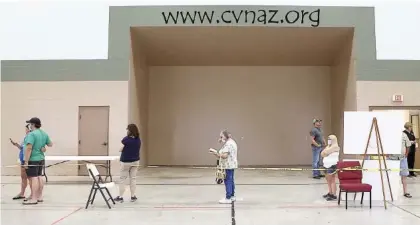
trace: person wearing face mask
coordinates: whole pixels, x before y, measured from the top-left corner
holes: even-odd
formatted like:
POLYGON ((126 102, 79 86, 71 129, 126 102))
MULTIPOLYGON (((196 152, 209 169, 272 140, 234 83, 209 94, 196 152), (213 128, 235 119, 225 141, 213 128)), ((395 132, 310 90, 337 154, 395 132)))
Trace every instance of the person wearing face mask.
POLYGON ((238 168, 237 152, 238 150, 237 144, 228 131, 222 131, 220 134, 219 142, 223 143, 222 149, 218 150, 211 148, 210 147, 209 152, 216 156, 219 159, 220 167, 225 170, 225 177, 224 181, 226 194, 224 198, 218 202, 221 204, 229 204, 236 200, 235 195, 234 171, 238 168))
POLYGON ((123 196, 125 192, 126 186, 125 182, 128 178, 130 188, 131 198, 130 202, 134 202, 137 200, 136 193, 136 180, 140 159, 140 155, 141 143, 139 131, 138 127, 134 124, 129 124, 127 127, 127 136, 123 138, 121 142, 123 146, 121 150, 120 165, 119 195, 113 200, 121 203, 124 201, 123 196))
POLYGON ((327 169, 326 174, 326 178, 328 186, 328 193, 323 196, 327 201, 332 201, 337 199, 336 192, 337 188, 336 187, 336 183, 335 179, 336 175, 337 163, 339 160, 339 156, 340 148, 338 144, 337 137, 334 135, 329 135, 328 138, 328 145, 321 153, 322 158, 323 156, 323 163, 325 168, 327 169))
POLYGON ((30 128, 31 132, 27 136, 25 143, 24 162, 24 166, 26 170, 27 175, 30 180, 31 196, 28 200, 23 202, 24 205, 34 205, 43 202, 43 190, 44 184, 42 178, 42 170, 45 163, 45 146, 52 147, 52 143, 50 137, 46 132, 41 129, 41 123, 40 118, 34 117, 29 120, 25 122, 30 124, 30 128))
POLYGON ((412 124, 408 122, 407 122, 404 127, 406 129, 403 131, 407 136, 408 138, 411 143, 407 156, 407 162, 409 171, 409 176, 407 177, 415 177, 417 176, 413 170, 414 169, 415 161, 416 143, 416 138, 412 129, 412 124))
POLYGON ((30 128, 28 123, 25 127, 25 136, 21 144, 14 142, 10 137, 10 141, 12 144, 13 145, 19 149, 19 160, 22 167, 21 168, 20 174, 21 176, 21 190, 19 194, 17 196, 13 197, 13 200, 25 199, 25 191, 27 187, 28 183, 28 179, 25 168, 23 167, 24 163, 24 150, 26 139, 27 136, 30 131, 30 128))
POLYGON ((410 130, 412 126, 411 123, 407 122, 404 126, 405 130, 402 133, 402 143, 401 152, 400 169, 401 183, 402 181, 404 197, 408 198, 412 198, 412 196, 408 193, 407 186, 407 177, 409 176, 408 163, 407 157, 409 153, 411 145, 412 146, 414 141, 410 141, 409 137, 406 133, 410 133, 411 130, 410 130))

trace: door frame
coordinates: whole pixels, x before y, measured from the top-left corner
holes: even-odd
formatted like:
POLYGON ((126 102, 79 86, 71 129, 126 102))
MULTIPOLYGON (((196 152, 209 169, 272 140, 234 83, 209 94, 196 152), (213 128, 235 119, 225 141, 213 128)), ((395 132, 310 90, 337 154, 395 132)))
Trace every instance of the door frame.
MULTIPOLYGON (((77 143, 80 140, 80 131, 79 133, 80 127, 80 122, 81 110, 79 109, 86 107, 86 108, 88 107, 93 108, 104 107, 108 109, 108 119, 107 117, 108 124, 108 128, 106 132, 107 143, 107 155, 109 155, 109 130, 110 110, 110 106, 108 105, 96 105, 92 106, 86 105, 82 105, 78 106, 78 138, 77 143)), ((79 143, 76 144, 78 144, 78 152, 79 154, 80 147, 79 143)))
MULTIPOLYGON (((110 106, 108 105, 95 105, 91 106, 87 105, 79 105, 78 108, 77 121, 78 119, 78 138, 77 142, 78 150, 78 156, 80 152, 80 146, 79 141, 81 140, 80 133, 80 126, 81 108, 99 108, 99 107, 103 108, 107 108, 108 112, 107 123, 108 121, 108 127, 106 131, 106 140, 108 144, 107 143, 106 149, 106 153, 109 157, 109 135, 110 117, 110 106)), ((80 163, 77 170, 78 175, 80 175, 80 163)))
POLYGON ((420 106, 369 106, 369 111, 378 110, 420 110, 420 106))

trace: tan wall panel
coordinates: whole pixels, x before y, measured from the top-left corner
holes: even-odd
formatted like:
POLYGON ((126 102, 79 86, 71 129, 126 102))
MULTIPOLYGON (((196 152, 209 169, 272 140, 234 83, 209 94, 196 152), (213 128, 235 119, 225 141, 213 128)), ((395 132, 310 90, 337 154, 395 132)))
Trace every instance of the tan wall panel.
MULTIPOLYGON (((11 145, 8 139, 12 138, 16 141, 23 141, 25 121, 31 117, 36 116, 40 118, 43 125, 43 129, 48 132, 55 146, 48 149, 47 154, 52 155, 78 155, 78 106, 110 106, 109 137, 109 151, 110 155, 119 155, 120 142, 125 132, 125 128, 127 120, 127 110, 128 106, 127 97, 127 81, 84 81, 82 82, 1 82, 2 91, 1 141, 1 162, 2 166, 17 165, 18 151, 15 147, 11 145)), ((77 166, 71 166, 62 165, 47 169, 48 175, 77 175, 77 166)), ((15 175, 19 174, 19 167, 13 168, 3 168, 2 175, 15 175)), ((118 162, 113 163, 113 173, 117 175, 118 169, 118 162)))
MULTIPOLYGON (((387 81, 357 81, 357 101, 358 111, 369 111, 371 107, 377 110, 407 110, 407 112, 414 109, 415 111, 419 110, 420 106, 420 82, 411 81, 407 82, 387 81), (404 97, 404 101, 401 103, 396 103, 392 102, 392 95, 401 93, 404 97)), ((420 168, 420 154, 416 154, 416 159, 415 168, 418 169, 420 168)), ((411 113, 407 113, 407 117, 408 115, 411 113)))
POLYGON ((147 165, 147 146, 148 140, 147 136, 148 122, 148 110, 149 88, 149 68, 146 64, 146 59, 143 53, 143 48, 141 44, 136 40, 135 34, 131 31, 131 39, 132 37, 131 46, 132 52, 130 60, 129 90, 129 123, 134 123, 139 127, 140 135, 142 142, 141 150, 140 161, 142 165, 147 165))
POLYGON ((412 81, 405 81, 407 82, 399 81, 357 81, 357 107, 358 111, 369 111, 369 106, 420 106, 420 82, 412 81), (392 94, 402 94, 404 97, 404 103, 392 103, 392 94))
POLYGON ((352 37, 348 37, 350 38, 337 56, 334 64, 331 68, 331 120, 335 122, 332 123, 332 133, 336 135, 338 139, 341 146, 344 146, 344 111, 352 111, 357 109, 356 100, 356 80, 354 72, 354 60, 352 52, 353 48, 353 41, 352 37))
POLYGON ((330 134, 330 67, 150 67, 148 147, 148 163, 152 165, 212 165, 216 160, 207 153, 208 147, 218 147, 217 140, 219 131, 224 128, 228 128, 236 138, 240 147, 239 158, 241 165, 286 165, 311 164, 311 150, 309 144, 309 131, 312 125, 311 121, 315 116, 324 119, 325 132, 330 134))

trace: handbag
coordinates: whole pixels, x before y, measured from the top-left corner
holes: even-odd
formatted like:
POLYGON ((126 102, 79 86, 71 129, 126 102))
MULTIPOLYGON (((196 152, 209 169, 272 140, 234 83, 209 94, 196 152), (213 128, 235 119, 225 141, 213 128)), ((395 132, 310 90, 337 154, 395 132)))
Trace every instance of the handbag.
POLYGON ((226 171, 223 167, 220 162, 221 162, 222 158, 220 157, 217 164, 217 167, 215 175, 216 177, 216 183, 218 184, 222 184, 226 177, 226 171))

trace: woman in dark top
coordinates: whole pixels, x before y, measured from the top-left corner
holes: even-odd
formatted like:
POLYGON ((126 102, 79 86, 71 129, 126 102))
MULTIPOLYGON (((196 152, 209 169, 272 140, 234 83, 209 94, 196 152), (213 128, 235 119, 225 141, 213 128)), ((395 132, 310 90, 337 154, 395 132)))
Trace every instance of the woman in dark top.
POLYGON ((136 189, 136 176, 139 166, 140 154, 141 140, 140 140, 138 127, 134 124, 129 124, 127 127, 127 136, 123 138, 121 142, 122 142, 123 146, 121 150, 120 163, 121 161, 120 168, 119 195, 113 200, 123 202, 123 197, 125 190, 125 183, 128 177, 129 181, 131 196, 131 201, 133 202, 137 200, 135 193, 136 189))

